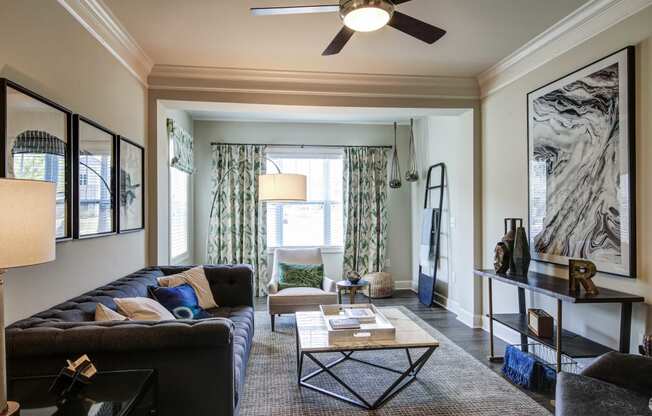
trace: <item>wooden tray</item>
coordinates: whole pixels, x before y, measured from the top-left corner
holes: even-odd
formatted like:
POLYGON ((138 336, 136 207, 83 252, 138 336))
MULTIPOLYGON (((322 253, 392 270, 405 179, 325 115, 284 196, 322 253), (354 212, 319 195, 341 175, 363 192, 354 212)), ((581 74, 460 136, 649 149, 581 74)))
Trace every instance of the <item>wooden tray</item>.
POLYGON ((395 328, 379 310, 372 304, 352 304, 350 305, 320 305, 320 309, 323 317, 326 323, 328 334, 329 343, 348 342, 359 342, 379 340, 391 340, 395 339, 395 328), (339 319, 348 318, 344 311, 346 308, 367 308, 372 310, 375 314, 375 318, 374 322, 363 322, 365 319, 360 320, 360 329, 333 329, 330 323, 330 319, 339 319))

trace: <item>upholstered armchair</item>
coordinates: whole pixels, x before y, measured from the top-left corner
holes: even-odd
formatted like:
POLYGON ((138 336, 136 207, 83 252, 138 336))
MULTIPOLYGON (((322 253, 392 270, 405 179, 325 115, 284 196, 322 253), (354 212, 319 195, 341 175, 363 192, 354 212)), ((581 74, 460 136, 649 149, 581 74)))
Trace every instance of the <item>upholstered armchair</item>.
POLYGON ((299 287, 288 288, 278 291, 279 271, 279 263, 300 264, 323 264, 321 248, 297 249, 285 249, 277 248, 274 252, 273 265, 271 279, 268 285, 268 309, 271 319, 271 330, 275 330, 275 316, 278 315, 306 311, 318 310, 320 305, 337 304, 337 298, 335 282, 324 276, 321 288, 299 287))

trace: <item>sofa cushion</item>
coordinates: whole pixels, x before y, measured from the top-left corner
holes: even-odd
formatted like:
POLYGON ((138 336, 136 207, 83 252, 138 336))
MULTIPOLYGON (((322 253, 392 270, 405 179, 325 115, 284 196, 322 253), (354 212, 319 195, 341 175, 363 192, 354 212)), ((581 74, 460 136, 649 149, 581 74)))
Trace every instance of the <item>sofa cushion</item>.
POLYGON ((128 319, 127 317, 107 307, 101 303, 97 303, 95 313, 95 321, 101 322, 104 321, 124 321, 128 319))
POLYGON ((188 284, 184 284, 173 287, 164 287, 150 286, 149 289, 151 296, 173 314, 176 319, 203 319, 212 316, 199 306, 196 293, 192 286, 188 284))
POLYGON ((199 306, 204 309, 217 308, 218 306, 211 291, 203 266, 197 266, 177 274, 169 276, 161 277, 157 279, 160 285, 166 287, 175 287, 186 283, 190 285, 194 290, 198 299, 199 306))
POLYGON ((648 415, 652 414, 649 408, 649 398, 615 385, 593 378, 570 373, 559 373, 557 382, 556 406, 556 416, 581 416, 585 415, 594 416, 633 415, 648 415))
POLYGON ((290 305, 311 305, 330 304, 337 303, 337 297, 336 293, 326 292, 320 289, 314 288, 288 288, 280 291, 275 294, 269 296, 268 301, 270 305, 281 305, 285 306, 290 305))
POLYGON ((116 302, 119 312, 131 320, 140 321, 155 321, 172 320, 176 319, 173 314, 157 301, 153 299, 145 297, 136 297, 132 298, 115 298, 114 301, 116 302))

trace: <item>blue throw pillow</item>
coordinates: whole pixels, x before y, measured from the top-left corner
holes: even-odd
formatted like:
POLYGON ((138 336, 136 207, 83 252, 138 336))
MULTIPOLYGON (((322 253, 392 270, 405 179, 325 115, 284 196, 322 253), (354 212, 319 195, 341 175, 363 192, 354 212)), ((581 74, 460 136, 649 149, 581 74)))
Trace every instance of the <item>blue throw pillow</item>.
POLYGON ((148 289, 153 298, 167 309, 178 319, 202 319, 212 317, 208 313, 199 306, 197 297, 193 288, 188 284, 184 284, 176 287, 164 287, 150 286, 148 289))

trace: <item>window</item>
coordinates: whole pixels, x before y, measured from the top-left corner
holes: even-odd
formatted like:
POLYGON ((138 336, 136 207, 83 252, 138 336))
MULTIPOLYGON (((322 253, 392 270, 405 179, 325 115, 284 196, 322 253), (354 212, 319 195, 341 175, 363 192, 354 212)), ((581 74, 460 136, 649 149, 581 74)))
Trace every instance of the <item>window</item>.
POLYGON ((175 168, 170 168, 170 258, 172 263, 181 262, 189 257, 190 251, 189 242, 190 202, 190 174, 175 168))
POLYGON ((27 178, 50 181, 56 183, 56 237, 58 238, 67 236, 65 227, 66 219, 66 203, 65 198, 66 192, 65 157, 56 155, 41 153, 21 153, 13 156, 13 162, 14 176, 18 178, 27 178))
MULTIPOLYGON (((307 175, 307 201, 298 203, 267 203, 267 247, 330 246, 343 246, 343 198, 342 191, 343 161, 341 151, 333 152, 308 153, 295 151, 277 152, 268 152, 267 156, 277 163, 283 173, 295 173, 307 175)), ((276 172, 274 165, 267 160, 267 172, 272 173, 276 172)))

